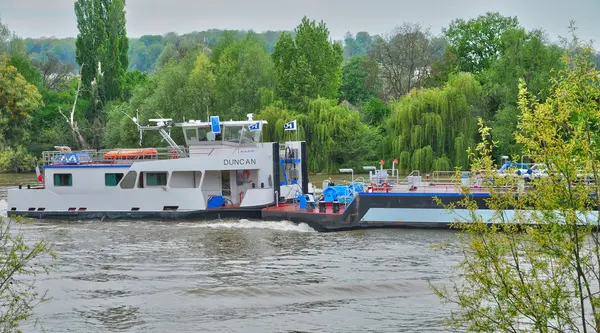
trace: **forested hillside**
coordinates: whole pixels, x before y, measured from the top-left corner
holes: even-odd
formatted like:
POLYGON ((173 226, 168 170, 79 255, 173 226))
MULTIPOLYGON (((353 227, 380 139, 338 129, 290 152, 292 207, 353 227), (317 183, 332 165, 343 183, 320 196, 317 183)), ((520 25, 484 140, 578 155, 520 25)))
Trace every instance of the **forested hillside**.
MULTIPOLYGON (((469 167, 467 149, 477 144, 476 119, 481 116, 492 129, 493 140, 498 142, 495 156, 512 155, 519 151, 513 137, 519 114, 517 103, 519 79, 524 79, 531 93, 540 100, 548 96, 552 75, 565 64, 560 60, 565 51, 575 52, 569 41, 553 45, 543 31, 523 29, 516 17, 505 17, 498 13, 487 13, 470 20, 456 19, 441 31, 432 31, 423 25, 399 22, 396 28, 382 35, 371 35, 365 32, 348 33, 342 41, 332 41, 326 23, 300 18, 294 32, 255 32, 211 30, 180 35, 170 33, 160 36, 126 37, 124 0, 93 0, 102 4, 100 10, 90 11, 91 0, 77 0, 75 7, 80 34, 74 39, 21 39, 0 23, 0 169, 6 171, 26 171, 32 169, 34 157, 56 145, 68 145, 77 149, 138 146, 139 134, 129 117, 138 116, 142 123, 159 116, 181 121, 185 119, 206 119, 210 115, 239 119, 251 113, 270 122, 264 131, 264 140, 284 140, 296 135, 282 130, 284 122, 296 119, 299 125, 299 136, 307 141, 310 151, 310 171, 329 172, 342 167, 357 167, 383 159, 387 162, 397 158, 403 171, 414 169, 426 171, 469 167)), ((161 146, 160 137, 144 136, 143 146, 161 146)), ((174 140, 181 140, 181 133, 173 132, 174 140)))
MULTIPOLYGON (((156 67, 157 62, 165 47, 175 45, 182 42, 192 42, 201 44, 210 49, 227 33, 233 34, 237 39, 244 36, 249 32, 235 30, 225 31, 223 30, 213 29, 207 31, 195 32, 179 35, 172 32, 161 35, 145 35, 138 38, 129 38, 129 46, 128 51, 129 63, 128 70, 137 70, 145 72, 152 73, 156 67)), ((49 54, 56 56, 60 60, 70 63, 75 69, 79 69, 75 57, 75 38, 28 38, 24 40, 26 52, 32 60, 41 60, 49 54)), ((259 39, 264 42, 269 52, 272 52, 276 43, 283 31, 267 31, 258 34, 259 39)))

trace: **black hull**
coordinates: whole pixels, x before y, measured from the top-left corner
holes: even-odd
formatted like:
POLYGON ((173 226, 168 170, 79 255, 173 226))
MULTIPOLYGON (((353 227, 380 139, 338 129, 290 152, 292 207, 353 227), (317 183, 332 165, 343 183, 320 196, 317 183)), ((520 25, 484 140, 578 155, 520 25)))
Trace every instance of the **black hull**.
POLYGON ((38 219, 67 220, 122 220, 126 219, 137 220, 182 220, 199 221, 219 219, 237 218, 254 219, 262 219, 261 211, 263 207, 256 207, 254 208, 244 208, 209 210, 185 211, 161 211, 151 212, 129 211, 119 211, 105 212, 85 211, 81 212, 77 211, 73 212, 43 211, 7 211, 9 217, 24 217, 38 219))

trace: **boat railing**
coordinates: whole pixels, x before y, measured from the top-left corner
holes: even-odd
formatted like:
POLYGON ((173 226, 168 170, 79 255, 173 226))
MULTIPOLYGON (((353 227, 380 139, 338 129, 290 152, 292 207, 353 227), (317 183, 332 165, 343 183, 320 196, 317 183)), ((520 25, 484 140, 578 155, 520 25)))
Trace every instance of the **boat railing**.
POLYGON ((64 165, 99 164, 131 164, 134 162, 153 160, 163 160, 170 159, 185 158, 189 156, 189 150, 185 147, 180 147, 178 151, 170 147, 152 148, 141 148, 137 149, 123 148, 111 149, 89 150, 72 151, 67 148, 63 147, 53 151, 44 151, 42 154, 42 160, 44 165, 64 165))
MULTIPOLYGON (((430 180, 432 184, 453 184, 457 182, 457 172, 455 171, 433 171, 432 176, 430 180)), ((461 174, 463 173, 465 172, 461 172, 461 174)))

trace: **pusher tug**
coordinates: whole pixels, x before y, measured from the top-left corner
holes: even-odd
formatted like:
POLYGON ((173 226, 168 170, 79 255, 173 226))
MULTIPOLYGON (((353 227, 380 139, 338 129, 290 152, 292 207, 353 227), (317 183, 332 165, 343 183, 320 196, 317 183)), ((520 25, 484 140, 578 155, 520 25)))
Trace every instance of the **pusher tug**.
POLYGON ((43 186, 38 188, 21 187, 8 190, 8 215, 38 218, 75 219, 117 219, 132 218, 149 219, 153 218, 166 219, 261 218, 261 211, 264 207, 276 205, 278 201, 292 200, 300 194, 313 194, 312 185, 307 181, 306 142, 287 142, 281 148, 279 143, 260 143, 262 126, 267 125, 266 121, 252 119, 251 113, 246 121, 219 121, 217 116, 206 122, 190 120, 182 123, 173 123, 171 119, 151 119, 153 126, 138 126, 140 131, 158 131, 170 147, 162 148, 73 151, 68 147, 56 147, 55 151, 43 151, 43 186), (187 147, 178 146, 167 132, 171 127, 182 128, 187 147), (285 182, 279 181, 282 171, 285 182))

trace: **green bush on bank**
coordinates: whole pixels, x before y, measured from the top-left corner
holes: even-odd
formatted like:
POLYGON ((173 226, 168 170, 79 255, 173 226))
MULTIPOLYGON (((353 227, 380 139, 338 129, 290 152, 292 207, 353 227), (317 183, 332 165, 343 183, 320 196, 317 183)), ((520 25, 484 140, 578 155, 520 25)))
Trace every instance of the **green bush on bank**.
POLYGON ((10 147, 6 148, 0 152, 0 172, 15 173, 30 172, 34 170, 34 157, 28 153, 26 149, 19 145, 16 149, 10 147))

